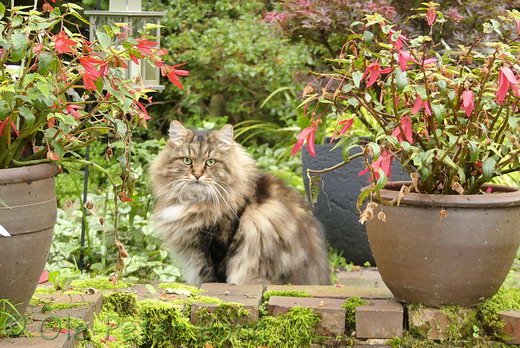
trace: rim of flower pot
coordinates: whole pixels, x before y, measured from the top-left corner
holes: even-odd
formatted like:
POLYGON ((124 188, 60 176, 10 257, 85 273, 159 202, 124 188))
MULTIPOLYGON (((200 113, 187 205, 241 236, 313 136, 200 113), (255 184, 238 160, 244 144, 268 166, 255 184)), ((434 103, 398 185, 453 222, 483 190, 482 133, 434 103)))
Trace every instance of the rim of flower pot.
MULTIPOLYGON (((520 189, 512 187, 492 184, 482 185, 484 190, 491 188, 492 193, 465 195, 449 195, 433 194, 417 193, 413 192, 409 193, 402 199, 400 203, 418 206, 445 207, 478 208, 495 208, 520 206, 520 189)), ((386 200, 391 200, 398 197, 399 191, 403 185, 411 185, 412 181, 394 181, 386 184, 384 188, 380 191, 381 197, 386 200)))
POLYGON ((44 163, 35 165, 12 168, 0 169, 0 184, 10 184, 31 181, 35 181, 44 179, 55 176, 58 170, 58 166, 54 163, 44 163))

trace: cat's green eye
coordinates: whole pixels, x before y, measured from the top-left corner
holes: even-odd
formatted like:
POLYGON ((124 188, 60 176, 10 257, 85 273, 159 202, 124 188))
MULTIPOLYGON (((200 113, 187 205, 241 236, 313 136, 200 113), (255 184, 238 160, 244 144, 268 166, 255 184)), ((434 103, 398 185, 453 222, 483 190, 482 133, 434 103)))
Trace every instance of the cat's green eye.
POLYGON ((217 162, 213 159, 209 159, 206 161, 206 165, 210 167, 214 166, 216 163, 217 162))
POLYGON ((184 164, 189 165, 193 164, 192 163, 192 160, 190 158, 186 157, 185 157, 182 159, 184 164))

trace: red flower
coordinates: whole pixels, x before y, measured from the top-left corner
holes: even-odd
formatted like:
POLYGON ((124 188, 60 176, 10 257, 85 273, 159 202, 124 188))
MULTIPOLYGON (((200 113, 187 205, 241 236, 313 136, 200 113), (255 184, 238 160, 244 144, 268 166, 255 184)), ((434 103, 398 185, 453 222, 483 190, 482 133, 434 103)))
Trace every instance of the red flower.
POLYGON ((47 271, 42 271, 42 272, 39 279, 39 284, 46 283, 48 280, 49 276, 49 272, 47 271))
POLYGON ((43 12, 50 12, 54 10, 53 6, 46 2, 42 5, 42 8, 43 12))
POLYGON ((404 134, 404 138, 402 133, 401 135, 401 130, 399 126, 396 127, 391 135, 397 137, 397 138, 401 143, 405 138, 408 143, 413 144, 413 139, 412 124, 411 119, 409 116, 405 116, 400 119, 401 129, 402 127, 404 134))
POLYGON ((474 106, 474 95, 473 91, 469 90, 465 90, 462 94, 462 99, 461 108, 465 110, 467 118, 468 116, 469 118, 471 114, 475 107, 474 106))
POLYGON ((130 53, 130 58, 135 64, 139 64, 139 60, 135 55, 131 54, 130 53))
POLYGON ((79 105, 74 104, 70 104, 66 106, 66 108, 67 112, 76 118, 80 118, 82 116, 77 110, 83 109, 83 107, 79 105))
POLYGON ((504 101, 507 94, 510 86, 516 96, 520 95, 518 88, 519 83, 514 73, 510 68, 506 67, 501 67, 499 73, 498 84, 499 84, 496 95, 498 104, 504 101))
POLYGON ((153 55, 153 51, 151 50, 155 47, 153 46, 157 46, 159 44, 156 42, 150 41, 144 38, 139 38, 141 39, 137 39, 138 43, 136 46, 137 49, 144 54, 151 55, 153 55))
MULTIPOLYGON (((379 179, 380 175, 379 170, 380 168, 389 179, 391 176, 391 172, 392 156, 387 151, 383 151, 377 160, 371 164, 371 167, 374 172, 376 179, 379 179)), ((369 172, 369 168, 365 168, 357 174, 360 176, 367 174, 369 172)), ((372 182, 372 177, 369 177, 369 182, 372 182)))
POLYGON ((434 6, 430 6, 427 11, 426 14, 427 22, 429 26, 431 26, 435 23, 437 14, 436 13, 436 7, 434 6))
MULTIPOLYGON (((5 120, 0 122, 0 136, 2 136, 4 131, 6 127, 9 123, 10 122, 10 118, 8 116, 5 120)), ((19 136, 19 132, 14 122, 11 122, 10 125, 12 129, 17 136, 19 136)))
POLYGON ((410 61, 415 62, 410 52, 408 51, 404 51, 404 50, 398 52, 398 57, 400 68, 402 72, 405 72, 407 68, 407 63, 410 61))
POLYGON ((184 88, 179 79, 178 76, 187 76, 189 75, 189 71, 185 70, 177 70, 176 68, 183 65, 188 64, 186 63, 182 63, 173 66, 169 66, 165 64, 164 63, 161 67, 161 72, 162 76, 167 76, 167 78, 179 88, 184 90, 184 88))
POLYGON ((517 32, 520 34, 520 19, 515 19, 514 22, 515 20, 517 32))
POLYGON ((368 65, 368 66, 362 77, 363 80, 368 75, 370 75, 369 79, 367 83, 366 88, 367 88, 374 84, 379 78, 381 74, 386 74, 390 72, 391 72, 391 68, 383 69, 381 69, 381 67, 379 63, 372 63, 368 65))
POLYGON ((315 133, 317 130, 317 124, 313 122, 313 125, 302 130, 298 137, 297 141, 292 149, 291 154, 293 156, 297 154, 303 146, 306 140, 307 142, 307 147, 308 151, 311 156, 316 156, 314 140, 315 140, 315 133))
POLYGON ((53 36, 52 39, 55 43, 55 47, 59 54, 60 53, 72 53, 74 52, 73 47, 79 44, 75 41, 70 39, 67 34, 63 31, 61 31, 61 32, 53 36))
POLYGON ((430 110, 429 104, 427 101, 423 101, 420 95, 417 95, 417 97, 416 102, 415 100, 411 113, 412 111, 412 115, 413 115, 419 112, 422 107, 424 107, 425 112, 430 116, 432 115, 431 108, 430 110))

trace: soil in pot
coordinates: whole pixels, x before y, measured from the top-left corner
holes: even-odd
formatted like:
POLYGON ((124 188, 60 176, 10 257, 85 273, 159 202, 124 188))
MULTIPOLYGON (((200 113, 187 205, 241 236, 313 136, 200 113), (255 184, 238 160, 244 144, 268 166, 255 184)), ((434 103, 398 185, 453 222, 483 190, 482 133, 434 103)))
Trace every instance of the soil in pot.
MULTIPOLYGON (((474 195, 433 195, 410 193, 401 202, 400 206, 378 207, 374 217, 382 210, 386 217, 386 223, 375 218, 367 222, 368 236, 373 254, 383 279, 398 301, 409 303, 421 303, 428 306, 437 307, 449 305, 472 306, 493 295, 505 280, 515 258, 520 242, 520 190, 512 188, 490 185, 495 193, 474 195)), ((394 183, 381 192, 383 198, 390 200, 397 196, 402 183, 394 183)))
POLYGON ((0 224, 3 229, 3 234, 0 238, 0 299, 7 299, 16 306, 20 313, 24 313, 38 283, 39 278, 46 262, 50 247, 57 212, 54 177, 57 169, 56 165, 46 164, 0 170, 0 200, 4 202, 0 206, 0 224))

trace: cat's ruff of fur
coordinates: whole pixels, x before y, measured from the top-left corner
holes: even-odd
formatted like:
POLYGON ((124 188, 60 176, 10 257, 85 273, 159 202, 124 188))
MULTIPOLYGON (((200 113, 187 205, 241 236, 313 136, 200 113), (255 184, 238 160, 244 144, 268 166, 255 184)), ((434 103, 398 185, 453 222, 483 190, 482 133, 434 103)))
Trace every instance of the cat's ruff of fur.
POLYGON ((259 172, 253 160, 240 145, 233 141, 233 129, 229 124, 214 132, 188 130, 177 121, 173 121, 170 128, 170 139, 151 166, 150 173, 156 201, 154 212, 154 227, 158 235, 166 244, 183 271, 184 278, 190 283, 199 284, 203 282, 254 283, 329 284, 329 270, 322 229, 317 221, 311 214, 306 202, 300 195, 273 176, 259 172))

